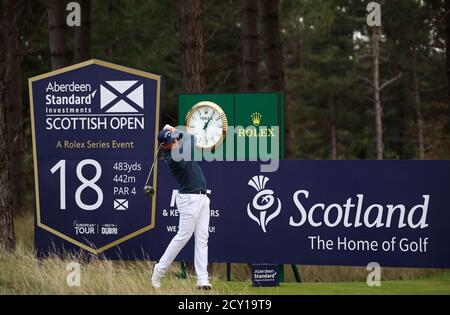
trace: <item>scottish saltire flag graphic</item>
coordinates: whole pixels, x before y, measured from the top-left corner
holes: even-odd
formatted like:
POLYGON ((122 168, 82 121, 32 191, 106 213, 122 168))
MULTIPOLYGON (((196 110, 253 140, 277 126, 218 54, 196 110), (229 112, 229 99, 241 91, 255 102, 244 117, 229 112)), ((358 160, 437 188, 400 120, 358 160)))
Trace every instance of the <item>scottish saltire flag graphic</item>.
POLYGON ((127 81, 107 81, 103 84, 100 85, 100 105, 101 109, 106 109, 105 111, 109 113, 135 113, 144 108, 144 90, 143 83, 136 81, 127 81))

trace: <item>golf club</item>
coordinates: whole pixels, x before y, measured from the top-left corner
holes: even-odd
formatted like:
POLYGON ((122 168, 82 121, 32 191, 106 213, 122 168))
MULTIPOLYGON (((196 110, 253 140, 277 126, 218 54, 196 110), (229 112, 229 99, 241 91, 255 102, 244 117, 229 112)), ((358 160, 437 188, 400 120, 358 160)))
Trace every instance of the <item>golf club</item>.
POLYGON ((153 187, 148 185, 148 182, 152 173, 156 160, 158 157, 161 146, 161 143, 158 147, 158 149, 154 159, 150 170, 145 183, 144 189, 143 189, 145 194, 149 197, 151 198, 154 195, 155 191, 153 187))
MULTIPOLYGON (((161 148, 161 143, 158 147, 158 151, 156 153, 155 157, 153 161, 152 168, 151 166, 150 171, 148 174, 146 182, 145 180, 144 193, 150 198, 152 198, 155 193, 155 189, 151 186, 148 185, 148 181, 150 180, 150 176, 152 175, 153 169, 155 166, 156 159, 158 158, 159 151, 161 148)), ((179 140, 182 138, 183 138, 183 133, 177 131, 177 132, 173 134, 176 135, 172 138, 179 140)))
MULTIPOLYGON (((161 146, 161 144, 159 144, 158 149, 156 154, 152 165, 150 170, 143 190, 146 195, 151 198, 155 193, 155 190, 152 186, 148 185, 148 182, 152 173, 157 157, 158 157, 161 146)), ((173 138, 179 140, 182 138, 183 138, 183 133, 177 131, 173 133, 173 138)))

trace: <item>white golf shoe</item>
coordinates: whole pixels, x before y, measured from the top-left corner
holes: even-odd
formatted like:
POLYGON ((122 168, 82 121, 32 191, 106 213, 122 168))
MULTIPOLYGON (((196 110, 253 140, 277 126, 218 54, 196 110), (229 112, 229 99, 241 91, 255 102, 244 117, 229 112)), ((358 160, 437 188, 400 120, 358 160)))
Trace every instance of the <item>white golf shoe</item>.
POLYGON ((153 288, 158 289, 161 287, 161 280, 162 276, 159 270, 158 265, 159 264, 155 264, 153 271, 153 273, 151 279, 151 284, 153 288))
POLYGON ((198 280, 197 283, 197 287, 198 289, 207 290, 211 290, 212 288, 212 286, 208 280, 208 279, 204 280, 198 280))

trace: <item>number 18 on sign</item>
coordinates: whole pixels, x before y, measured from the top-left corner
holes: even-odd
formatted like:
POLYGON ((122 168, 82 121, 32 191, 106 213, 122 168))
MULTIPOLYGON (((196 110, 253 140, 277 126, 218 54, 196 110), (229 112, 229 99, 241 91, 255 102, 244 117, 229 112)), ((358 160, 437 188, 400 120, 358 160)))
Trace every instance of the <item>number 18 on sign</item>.
MULTIPOLYGON (((34 166, 36 201, 36 227, 49 234, 55 239, 60 239, 95 254, 108 250, 154 227, 155 198, 149 200, 141 191, 157 150, 157 135, 159 121, 161 76, 97 60, 91 60, 29 79, 30 100, 33 140, 34 166)), ((156 190, 157 164, 150 181, 156 190)), ((46 245, 38 237, 35 244, 41 249, 46 245)))

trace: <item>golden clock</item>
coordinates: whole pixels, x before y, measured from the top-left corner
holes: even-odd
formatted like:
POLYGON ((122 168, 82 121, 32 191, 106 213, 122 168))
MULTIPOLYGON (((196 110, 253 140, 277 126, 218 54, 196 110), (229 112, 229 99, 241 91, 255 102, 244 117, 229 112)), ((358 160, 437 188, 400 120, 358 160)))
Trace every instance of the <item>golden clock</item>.
POLYGON ((228 127, 228 123, 226 115, 222 108, 218 104, 208 101, 203 101, 194 105, 188 113, 187 113, 185 122, 187 131, 196 137, 196 147, 203 149, 212 149, 222 144, 227 132, 228 127))

